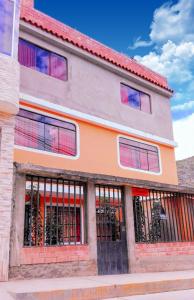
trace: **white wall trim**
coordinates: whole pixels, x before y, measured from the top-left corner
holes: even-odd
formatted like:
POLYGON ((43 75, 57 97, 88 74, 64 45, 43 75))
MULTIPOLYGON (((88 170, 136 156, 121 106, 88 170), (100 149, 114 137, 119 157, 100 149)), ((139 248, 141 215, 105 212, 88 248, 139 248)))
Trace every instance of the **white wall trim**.
POLYGON ((121 163, 120 159, 120 155, 119 138, 126 138, 124 139, 136 141, 142 143, 142 140, 140 140, 126 136, 122 135, 118 135, 117 138, 117 158, 119 167, 123 169, 138 172, 153 175, 159 176, 162 175, 162 165, 161 156, 160 147, 157 145, 152 143, 146 142, 143 143, 149 145, 156 147, 158 149, 158 153, 159 165, 160 172, 146 171, 147 170, 138 169, 130 167, 123 166, 121 163))
POLYGON ((144 132, 118 123, 114 122, 98 117, 85 113, 72 109, 56 104, 35 97, 27 94, 21 93, 20 94, 20 100, 22 100, 40 107, 49 109, 54 112, 64 113, 66 116, 77 118, 75 119, 86 121, 103 127, 112 129, 118 132, 119 132, 131 135, 136 137, 143 138, 147 140, 149 140, 165 145, 172 147, 176 147, 177 145, 175 141, 171 140, 144 132))

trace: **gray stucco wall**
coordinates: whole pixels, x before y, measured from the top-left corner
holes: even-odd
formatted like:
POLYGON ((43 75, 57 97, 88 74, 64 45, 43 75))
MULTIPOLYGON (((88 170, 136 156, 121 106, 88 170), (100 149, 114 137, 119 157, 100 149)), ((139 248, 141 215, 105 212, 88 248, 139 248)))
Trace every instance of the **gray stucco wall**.
POLYGON ((148 88, 143 87, 141 84, 133 83, 117 74, 110 71, 79 56, 58 48, 54 40, 49 43, 34 36, 26 32, 20 32, 21 37, 50 50, 65 56, 68 60, 68 80, 64 82, 40 73, 22 66, 21 67, 21 92, 52 102, 71 108, 110 120, 124 125, 169 139, 173 138, 170 106, 170 102, 168 98, 148 88), (152 107, 152 114, 142 112, 121 103, 120 94, 120 82, 130 85, 135 88, 150 94, 152 107))

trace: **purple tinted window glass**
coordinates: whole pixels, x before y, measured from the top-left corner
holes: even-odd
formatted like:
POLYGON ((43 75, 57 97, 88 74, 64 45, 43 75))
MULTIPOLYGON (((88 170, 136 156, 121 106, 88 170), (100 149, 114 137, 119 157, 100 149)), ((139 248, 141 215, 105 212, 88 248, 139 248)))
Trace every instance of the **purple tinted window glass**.
POLYGON ((49 52, 40 48, 37 48, 36 51, 36 70, 45 74, 49 75, 50 70, 49 68, 49 64, 50 56, 49 52))
POLYGON ((36 69, 36 47, 34 45, 27 42, 23 40, 20 40, 19 44, 18 55, 18 59, 20 64, 33 69, 36 69))
POLYGON ((157 147, 134 141, 123 138, 119 138, 120 157, 120 161, 122 166, 138 169, 145 170, 157 173, 160 171, 159 160, 158 150, 157 147))
POLYGON ((120 88, 121 98, 121 102, 132 107, 143 111, 149 113, 151 113, 151 105, 150 96, 133 88, 128 86, 124 84, 121 84, 120 88))
POLYGON ((14 6, 14 2, 10 0, 0 0, 0 52, 1 52, 5 54, 10 55, 12 54, 12 44, 13 26, 13 16, 14 6))
POLYGON ((21 65, 34 69, 40 72, 56 78, 62 80, 67 80, 67 62, 66 58, 41 48, 29 42, 28 42, 21 39, 19 41, 19 50, 18 59, 21 65))
POLYGON ((76 147, 76 129, 75 125, 68 122, 58 120, 35 113, 20 109, 19 113, 16 118, 15 138, 15 142, 17 145, 58 153, 67 155, 71 156, 75 156, 77 152, 76 147))
POLYGON ((128 88, 128 101, 129 105, 135 108, 140 109, 141 104, 140 103, 140 93, 136 90, 129 87, 128 88))
POLYGON ((150 96, 144 93, 140 92, 141 106, 141 110, 147 113, 151 113, 151 107, 150 100, 150 96))
POLYGON ((50 75, 61 80, 67 80, 66 76, 67 74, 66 65, 66 59, 60 56, 53 53, 51 53, 50 58, 50 75))

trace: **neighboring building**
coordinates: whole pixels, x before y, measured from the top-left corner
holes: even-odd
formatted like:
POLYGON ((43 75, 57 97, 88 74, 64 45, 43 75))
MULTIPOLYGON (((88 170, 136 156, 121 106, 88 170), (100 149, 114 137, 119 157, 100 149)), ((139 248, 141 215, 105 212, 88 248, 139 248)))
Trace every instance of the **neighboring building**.
MULTIPOLYGON (((33 8, 33 0, 22 0, 19 36, 17 41, 17 19, 18 3, 13 1, 15 8, 11 23, 15 25, 15 34, 11 33, 12 37, 12 52, 0 49, 0 112, 1 143, 0 152, 0 210, 2 214, 0 221, 0 280, 11 278, 23 278, 124 273, 132 272, 158 271, 193 268, 194 264, 193 223, 194 217, 191 210, 193 195, 191 190, 186 194, 184 189, 178 187, 176 166, 170 107, 170 99, 172 92, 165 78, 147 68, 67 26, 47 16, 33 8), (18 75, 20 68, 20 82, 18 75)), ((9 5, 11 0, 3 0, 4 5, 9 5)))
POLYGON ((184 186, 191 187, 189 188, 194 188, 194 158, 193 156, 182 160, 177 161, 177 169, 178 179, 179 185, 184 186))

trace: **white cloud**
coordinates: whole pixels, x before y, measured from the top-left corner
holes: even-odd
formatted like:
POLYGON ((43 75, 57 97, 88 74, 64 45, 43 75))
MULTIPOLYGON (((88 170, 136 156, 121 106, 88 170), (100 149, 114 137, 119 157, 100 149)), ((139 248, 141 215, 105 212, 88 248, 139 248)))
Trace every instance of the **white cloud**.
POLYGON ((161 48, 159 52, 153 51, 144 56, 135 56, 134 58, 141 63, 162 74, 168 78, 172 82, 181 84, 193 80, 193 72, 192 68, 194 64, 194 42, 183 42, 178 45, 171 41, 167 41, 161 48))
POLYGON ((139 37, 134 41, 133 45, 128 47, 128 49, 132 49, 132 50, 136 49, 140 47, 148 47, 154 44, 153 43, 152 41, 147 41, 141 40, 141 37, 139 37))
POLYGON ((165 3, 164 5, 154 11, 153 21, 151 25, 150 40, 156 43, 164 43, 168 40, 178 43, 185 41, 194 41, 194 33, 192 23, 193 25, 194 4, 194 0, 181 0, 176 4, 172 5, 172 2, 165 3))
POLYGON ((177 44, 184 42, 194 42, 194 33, 192 23, 193 25, 194 5, 194 0, 179 0, 177 4, 172 4, 172 2, 167 2, 159 8, 155 10, 150 28, 149 40, 147 41, 141 40, 141 37, 138 37, 135 41, 133 45, 128 48, 130 49, 135 49, 141 47, 145 47, 150 46, 154 44, 158 45, 165 44, 169 40, 177 44))
POLYGON ((175 151, 177 161, 178 160, 183 159, 189 157, 194 156, 194 138, 191 137, 193 137, 194 127, 194 114, 193 114, 188 117, 174 122, 173 121, 174 136, 175 140, 178 144, 178 146, 175 151))
POLYGON ((177 111, 183 111, 192 110, 194 107, 194 102, 192 99, 191 101, 183 103, 183 104, 176 105, 172 107, 172 111, 176 112, 177 111))

